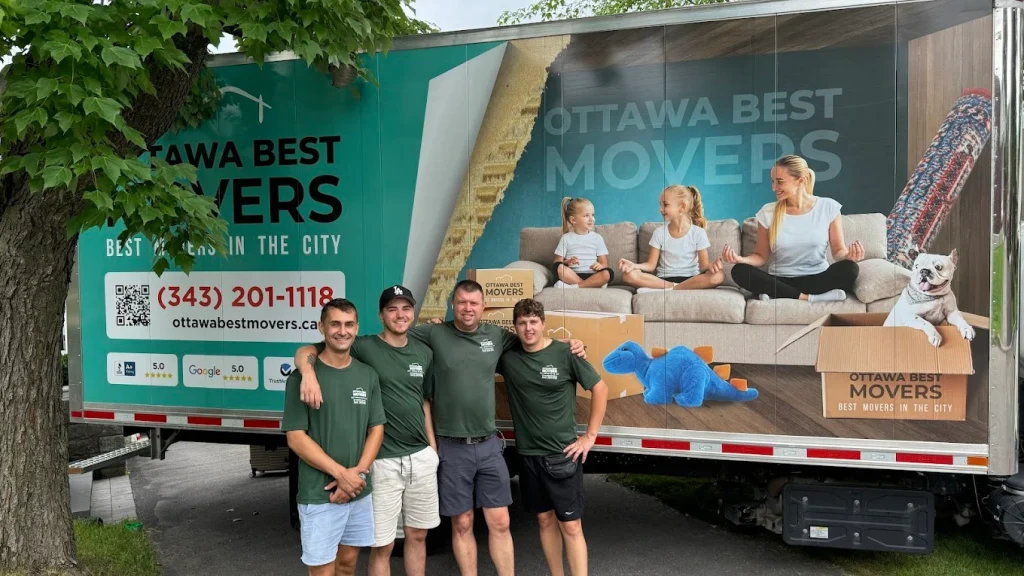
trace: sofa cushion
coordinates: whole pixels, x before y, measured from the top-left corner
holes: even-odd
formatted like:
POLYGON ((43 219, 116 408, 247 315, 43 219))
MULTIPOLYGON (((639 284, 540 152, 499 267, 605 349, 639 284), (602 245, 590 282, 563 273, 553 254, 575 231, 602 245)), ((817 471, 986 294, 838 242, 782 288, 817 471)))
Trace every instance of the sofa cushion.
MULTIPOLYGON (((854 214, 842 216, 844 239, 847 245, 859 239, 865 250, 864 259, 886 258, 886 216, 879 213, 869 213, 867 214, 854 214)), ((744 220, 742 228, 742 248, 741 255, 746 256, 752 254, 756 246, 757 230, 757 222, 752 216, 744 220)), ((833 262, 832 253, 829 249, 827 255, 829 262, 833 262)))
POLYGON ((738 290, 730 288, 717 288, 708 290, 678 290, 651 292, 636 294, 632 299, 634 313, 642 315, 647 322, 696 322, 741 324, 744 320, 745 306, 745 298, 738 290))
POLYGON ((883 259, 876 258, 863 260, 859 263, 859 274, 854 286, 854 292, 858 300, 868 304, 898 296, 909 283, 911 275, 910 271, 883 259))
POLYGON ((624 289, 608 287, 604 288, 562 288, 548 287, 533 297, 544 305, 545 310, 566 310, 600 312, 628 314, 632 313, 632 292, 624 289))
POLYGON ((896 295, 888 298, 871 302, 867 304, 867 312, 872 313, 889 313, 901 296, 900 295, 896 295))
MULTIPOLYGON (((709 221, 706 230, 711 245, 708 251, 709 263, 720 257, 724 248, 727 244, 736 249, 741 246, 740 229, 739 223, 734 219, 709 221)), ((638 236, 638 262, 646 261, 650 252, 650 240, 656 228, 665 224, 659 221, 657 222, 646 222, 641 225, 638 236)), ((731 272, 733 265, 723 262, 726 280, 724 285, 738 287, 732 279, 731 272)))
POLYGON ((775 299, 767 301, 752 299, 746 301, 745 322, 749 324, 769 325, 773 324, 784 325, 790 324, 806 325, 828 314, 835 313, 863 313, 867 311, 865 304, 849 295, 846 300, 841 302, 810 302, 792 299, 775 299))
POLYGON ((554 284, 556 280, 554 270, 550 267, 536 262, 525 260, 518 260, 503 267, 509 269, 523 269, 532 271, 534 279, 533 288, 534 294, 538 293, 546 287, 554 284))
MULTIPOLYGON (((616 273, 611 285, 623 284, 621 276, 617 269, 618 260, 622 258, 633 260, 637 259, 637 228, 633 222, 622 222, 614 224, 600 225, 595 227, 595 232, 601 235, 609 251, 608 264, 616 273)), ((526 260, 549 266, 554 263, 554 251, 562 234, 561 227, 527 227, 520 230, 520 239, 519 256, 520 260, 526 260)))

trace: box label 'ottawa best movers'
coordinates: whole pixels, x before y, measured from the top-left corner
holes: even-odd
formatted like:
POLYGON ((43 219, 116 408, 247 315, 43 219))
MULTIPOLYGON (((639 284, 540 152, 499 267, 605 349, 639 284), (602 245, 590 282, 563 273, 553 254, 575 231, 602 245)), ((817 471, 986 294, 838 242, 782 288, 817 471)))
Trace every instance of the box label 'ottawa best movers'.
POLYGON ((511 308, 520 300, 534 297, 533 289, 534 275, 532 271, 521 269, 476 269, 468 271, 467 278, 480 283, 484 292, 484 308, 511 308))
MULTIPOLYGON (((828 314, 794 335, 778 350, 781 350, 819 328, 818 351, 815 368, 821 376, 823 412, 825 418, 965 421, 967 411, 967 378, 974 372, 970 342, 963 338, 956 327, 944 324, 936 327, 943 338, 940 347, 931 346, 922 330, 903 326, 883 327, 887 314, 828 314)), ((974 328, 987 328, 987 320, 965 312, 964 317, 974 328)))

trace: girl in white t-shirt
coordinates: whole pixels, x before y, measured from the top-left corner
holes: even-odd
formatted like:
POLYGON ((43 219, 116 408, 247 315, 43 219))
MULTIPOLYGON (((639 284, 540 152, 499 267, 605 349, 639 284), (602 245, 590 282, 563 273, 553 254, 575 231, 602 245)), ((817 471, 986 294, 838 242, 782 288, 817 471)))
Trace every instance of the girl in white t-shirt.
POLYGON ((562 200, 561 206, 563 234, 556 247, 553 267, 558 280, 553 286, 560 288, 598 288, 606 286, 615 275, 607 263, 608 250, 602 236, 594 231, 595 221, 594 205, 588 199, 567 197, 562 200))
POLYGON ((777 201, 763 206, 757 213, 758 232, 755 252, 742 258, 728 245, 723 251, 722 260, 733 264, 732 277, 738 285, 765 300, 772 298, 785 298, 812 301, 845 301, 859 273, 858 263, 864 256, 864 248, 858 240, 847 246, 844 241, 840 204, 833 199, 813 196, 815 175, 802 157, 790 155, 779 159, 771 169, 772 185, 777 201), (829 264, 826 251, 830 246, 835 263, 829 264), (759 269, 769 262, 768 272, 759 269))
POLYGON ((707 222, 704 216, 700 194, 695 186, 671 185, 663 190, 660 196, 660 211, 667 224, 659 227, 652 234, 648 259, 642 263, 635 263, 623 258, 619 261, 618 266, 626 283, 638 288, 637 293, 658 290, 676 290, 713 288, 723 283, 725 278, 720 259, 710 263, 707 251, 710 245, 706 230, 707 222))

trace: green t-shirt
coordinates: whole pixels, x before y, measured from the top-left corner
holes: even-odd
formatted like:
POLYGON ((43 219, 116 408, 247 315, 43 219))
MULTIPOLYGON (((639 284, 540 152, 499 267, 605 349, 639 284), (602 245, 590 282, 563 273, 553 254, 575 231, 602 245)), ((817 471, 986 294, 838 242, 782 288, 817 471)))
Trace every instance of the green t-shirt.
MULTIPOLYGON (((409 455, 429 446, 426 430, 424 407, 425 384, 429 379, 433 353, 426 345, 414 339, 409 339, 405 347, 399 348, 392 347, 377 334, 357 337, 351 350, 352 356, 375 370, 379 378, 383 408, 387 421, 384 428, 384 440, 377 458, 391 458, 409 455)), ((325 343, 315 343, 318 353, 325 349, 325 343)))
MULTIPOLYGON (((303 430, 335 461, 347 468, 355 466, 361 458, 369 428, 384 424, 386 420, 381 401, 381 393, 377 374, 373 369, 355 359, 344 370, 330 367, 318 358, 314 370, 321 387, 324 402, 319 409, 313 409, 300 400, 301 375, 297 369, 289 375, 286 385, 282 431, 303 430)), ((297 503, 304 504, 329 503, 330 492, 323 489, 333 478, 308 464, 300 458, 297 503)), ((356 500, 372 492, 372 478, 370 478, 356 500)))
POLYGON ((577 382, 586 390, 591 390, 602 378, 588 362, 573 354, 568 344, 553 340, 546 348, 535 352, 527 352, 518 344, 503 355, 498 365, 498 372, 504 377, 513 419, 517 451, 524 455, 547 455, 560 453, 577 438, 575 416, 575 389, 577 382))
POLYGON ((410 336, 428 345, 434 353, 432 375, 427 387, 426 397, 431 400, 433 427, 436 435, 461 438, 485 436, 496 431, 494 380, 498 361, 502 354, 519 341, 515 335, 495 325, 481 323, 475 332, 470 333, 459 331, 450 320, 440 324, 420 324, 409 331, 410 336))

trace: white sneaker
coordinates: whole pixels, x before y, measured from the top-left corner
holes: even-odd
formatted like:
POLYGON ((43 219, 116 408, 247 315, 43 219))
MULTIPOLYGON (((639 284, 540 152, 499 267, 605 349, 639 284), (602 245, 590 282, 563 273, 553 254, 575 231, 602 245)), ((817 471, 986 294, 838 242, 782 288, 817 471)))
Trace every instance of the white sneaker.
POLYGON ((674 288, 666 288, 658 289, 652 288, 642 287, 637 289, 637 293, 660 292, 669 292, 674 290, 674 288))
POLYGON ((573 285, 564 283, 563 281, 559 280, 554 285, 554 287, 558 288, 562 288, 569 289, 578 288, 578 285, 573 285))

